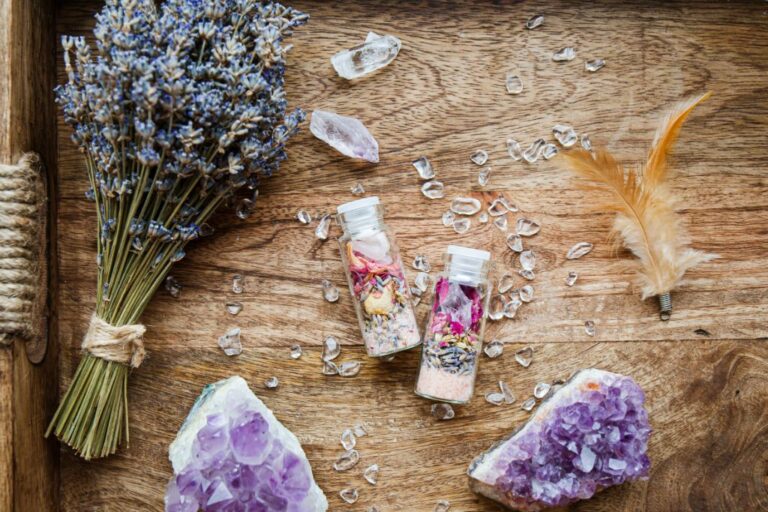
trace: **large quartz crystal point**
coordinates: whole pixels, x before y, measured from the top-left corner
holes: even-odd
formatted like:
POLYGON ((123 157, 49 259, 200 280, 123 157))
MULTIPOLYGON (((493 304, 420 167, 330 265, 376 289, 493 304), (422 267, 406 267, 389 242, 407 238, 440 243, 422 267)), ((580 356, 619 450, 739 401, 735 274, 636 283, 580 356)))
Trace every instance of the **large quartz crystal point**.
POLYGON ((651 430, 645 408, 643 390, 629 377, 596 369, 586 369, 578 372, 564 385, 543 402, 523 426, 479 456, 471 464, 468 471, 471 490, 504 504, 511 509, 527 512, 562 506, 591 497, 602 489, 647 476, 650 464, 646 451, 651 430))
POLYGON ((401 41, 396 37, 389 35, 380 36, 371 32, 363 44, 347 50, 342 50, 331 57, 331 62, 338 75, 349 80, 360 78, 386 66, 396 58, 401 48, 401 41))
POLYGON ((378 143, 359 119, 339 115, 335 113, 316 109, 311 115, 310 130, 314 136, 328 144, 341 153, 349 157, 362 159, 374 163, 379 162, 378 143))
POLYGON ((254 395, 243 378, 234 376, 205 387, 170 447, 169 456, 174 472, 166 490, 165 512, 182 512, 248 510, 294 512, 325 512, 328 508, 327 498, 315 483, 310 465, 296 436, 280 423, 262 401, 254 395))

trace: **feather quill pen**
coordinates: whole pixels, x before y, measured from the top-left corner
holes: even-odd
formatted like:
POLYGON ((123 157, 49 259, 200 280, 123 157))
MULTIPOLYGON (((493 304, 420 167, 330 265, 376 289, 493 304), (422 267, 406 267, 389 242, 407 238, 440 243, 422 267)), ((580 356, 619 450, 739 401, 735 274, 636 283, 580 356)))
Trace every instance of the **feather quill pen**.
POLYGON ((692 249, 688 245, 688 240, 675 209, 677 201, 669 186, 668 156, 684 122, 696 106, 709 97, 710 92, 677 104, 666 117, 656 133, 646 163, 637 170, 623 166, 606 150, 597 150, 594 154, 585 150, 575 150, 562 154, 566 164, 580 179, 580 189, 608 191, 607 200, 595 209, 616 213, 611 236, 620 236, 624 246, 637 257, 635 265, 643 299, 653 296, 659 296, 662 320, 668 320, 671 312, 671 300, 670 293, 681 281, 686 271, 698 264, 712 259, 717 256, 692 249))

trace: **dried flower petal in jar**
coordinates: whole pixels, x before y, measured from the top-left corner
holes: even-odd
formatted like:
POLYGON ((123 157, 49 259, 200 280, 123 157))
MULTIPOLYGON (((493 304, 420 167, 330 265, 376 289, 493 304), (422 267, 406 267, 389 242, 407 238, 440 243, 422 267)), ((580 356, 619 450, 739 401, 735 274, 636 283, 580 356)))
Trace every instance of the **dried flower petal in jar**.
POLYGON ((341 205, 337 208, 340 223, 344 232, 340 239, 341 253, 367 353, 372 357, 381 357, 420 345, 421 340, 415 315, 411 302, 410 288, 405 277, 403 264, 392 233, 383 221, 383 209, 377 197, 369 197, 341 205))
POLYGON ((483 251, 457 246, 449 246, 445 258, 445 269, 436 282, 433 304, 424 335, 422 357, 415 393, 429 399, 461 404, 468 403, 473 394, 478 362, 482 347, 482 340, 485 322, 485 311, 488 307, 489 289, 488 273, 490 266, 490 253, 483 251))

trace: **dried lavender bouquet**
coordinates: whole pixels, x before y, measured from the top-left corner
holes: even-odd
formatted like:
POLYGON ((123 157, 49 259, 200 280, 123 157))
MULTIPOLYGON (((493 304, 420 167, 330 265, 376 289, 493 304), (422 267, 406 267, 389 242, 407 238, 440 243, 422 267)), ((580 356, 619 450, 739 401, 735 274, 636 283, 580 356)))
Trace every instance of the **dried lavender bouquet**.
POLYGON ((139 366, 144 356, 143 327, 137 321, 173 264, 184 257, 187 244, 209 230, 206 222, 219 206, 239 198, 237 216, 247 216, 253 204, 260 177, 271 175, 286 157, 284 146, 305 116, 301 110, 288 111, 284 88, 285 54, 291 47, 282 41, 309 16, 283 5, 252 0, 166 0, 160 8, 151 0, 108 0, 96 19, 94 49, 80 37, 63 37, 67 83, 57 88, 56 96, 67 123, 75 129, 72 138, 84 155, 90 187, 86 195, 96 205, 98 282, 95 311, 83 343, 84 356, 48 428, 85 459, 110 455, 129 436, 127 390, 128 371, 139 366))

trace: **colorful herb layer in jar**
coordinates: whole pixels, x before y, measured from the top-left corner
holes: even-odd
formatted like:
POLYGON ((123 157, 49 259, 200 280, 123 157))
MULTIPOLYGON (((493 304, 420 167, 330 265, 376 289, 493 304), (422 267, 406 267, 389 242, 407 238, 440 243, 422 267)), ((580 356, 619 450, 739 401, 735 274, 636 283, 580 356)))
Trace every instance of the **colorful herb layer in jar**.
POLYGON ((472 397, 485 324, 485 313, 488 303, 490 256, 489 252, 452 245, 447 248, 445 259, 445 268, 436 281, 433 306, 427 320, 420 369, 415 392, 425 398, 459 404, 466 404, 472 397))
POLYGON ((339 222, 344 232, 340 239, 341 253, 367 353, 372 357, 381 357, 418 346, 421 341, 417 322, 411 302, 410 290, 403 271, 403 266, 393 233, 383 222, 383 209, 378 197, 370 197, 340 205, 337 209, 339 222))

